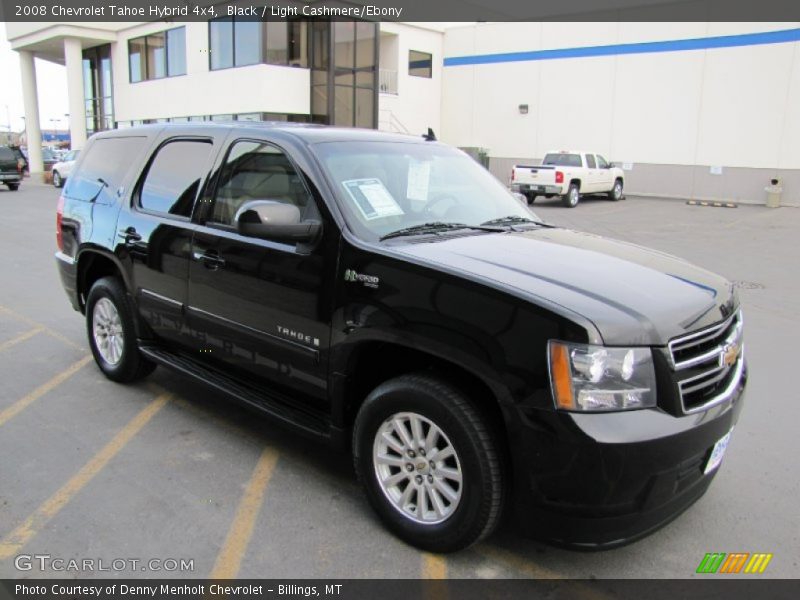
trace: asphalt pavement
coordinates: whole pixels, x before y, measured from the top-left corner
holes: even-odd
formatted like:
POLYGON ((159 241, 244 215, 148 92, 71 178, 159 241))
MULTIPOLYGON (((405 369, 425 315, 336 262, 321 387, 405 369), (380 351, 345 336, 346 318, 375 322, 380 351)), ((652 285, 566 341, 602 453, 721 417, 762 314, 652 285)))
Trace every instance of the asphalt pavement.
POLYGON ((532 208, 549 222, 645 245, 685 258, 738 282, 744 310, 746 352, 751 370, 746 405, 715 482, 704 497, 669 526, 632 545, 606 552, 582 553, 554 548, 517 536, 511 521, 489 540, 460 553, 435 557, 398 541, 380 525, 363 498, 352 471, 350 458, 284 431, 228 402, 223 396, 161 368, 141 384, 119 385, 105 379, 90 359, 83 318, 71 309, 57 276, 54 260, 56 189, 26 180, 17 193, 0 187, 0 495, 0 577, 125 577, 416 578, 420 577, 511 578, 699 578, 694 572, 706 552, 766 552, 774 555, 763 577, 797 577, 800 546, 800 464, 797 460, 800 398, 793 375, 800 337, 800 284, 797 239, 800 229, 800 209, 747 206, 724 208, 692 206, 677 200, 629 198, 619 202, 587 198, 574 210, 544 199, 532 208), (69 560, 92 560, 95 570, 64 571, 54 567, 69 568, 69 560), (97 573, 100 563, 112 570, 97 573))

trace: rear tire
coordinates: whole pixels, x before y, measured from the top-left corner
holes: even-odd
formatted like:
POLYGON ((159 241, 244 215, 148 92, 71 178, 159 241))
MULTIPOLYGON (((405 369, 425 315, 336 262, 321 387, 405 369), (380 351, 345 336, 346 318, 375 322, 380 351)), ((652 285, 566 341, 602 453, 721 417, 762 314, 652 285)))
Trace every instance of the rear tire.
POLYGON ((8 183, 6 184, 10 191, 17 191, 19 187, 19 183, 8 183))
POLYGON ((409 374, 386 381, 370 393, 358 412, 353 432, 353 451, 355 468, 369 502, 387 528, 409 544, 433 552, 450 552, 462 549, 489 535, 499 522, 506 491, 497 439, 484 416, 464 394, 444 380, 429 374, 409 374))
POLYGON ((613 201, 618 201, 622 198, 623 188, 623 183, 621 179, 617 179, 612 190, 608 194, 609 199, 613 201))
POLYGON ((531 192, 526 192, 525 195, 527 202, 528 205, 532 205, 534 202, 536 198, 536 194, 535 194, 531 192))
POLYGON ((138 349, 133 307, 120 280, 115 277, 103 277, 94 283, 88 295, 86 306, 86 319, 89 344, 97 365, 107 378, 117 382, 130 382, 144 377, 153 371, 156 365, 142 356, 138 349))
POLYGON ((578 185, 572 182, 569 187, 567 193, 562 198, 562 203, 565 207, 569 208, 573 208, 577 206, 580 201, 580 189, 578 185))

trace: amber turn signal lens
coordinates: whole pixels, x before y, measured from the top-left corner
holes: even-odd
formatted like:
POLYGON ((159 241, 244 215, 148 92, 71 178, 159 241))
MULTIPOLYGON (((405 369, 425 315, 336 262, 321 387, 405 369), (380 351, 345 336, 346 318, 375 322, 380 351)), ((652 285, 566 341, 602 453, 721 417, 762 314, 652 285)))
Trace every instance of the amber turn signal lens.
POLYGON ((574 408, 573 403, 573 398, 572 379, 569 362, 568 349, 565 345, 555 342, 550 342, 550 361, 551 377, 556 403, 558 408, 568 410, 574 408))

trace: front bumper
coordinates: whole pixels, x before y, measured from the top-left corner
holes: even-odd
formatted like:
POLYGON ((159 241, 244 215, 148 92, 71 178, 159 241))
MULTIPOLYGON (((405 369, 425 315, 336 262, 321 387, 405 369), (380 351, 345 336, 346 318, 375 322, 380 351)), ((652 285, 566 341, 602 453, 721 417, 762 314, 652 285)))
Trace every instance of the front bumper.
POLYGON ((581 549, 604 549, 623 545, 645 536, 669 522, 689 507, 706 491, 718 468, 708 474, 704 471, 714 445, 734 427, 742 410, 746 380, 746 368, 737 389, 730 399, 703 412, 676 417, 659 409, 599 414, 587 414, 517 409, 513 421, 507 419, 514 472, 516 521, 530 536, 556 544, 581 549))

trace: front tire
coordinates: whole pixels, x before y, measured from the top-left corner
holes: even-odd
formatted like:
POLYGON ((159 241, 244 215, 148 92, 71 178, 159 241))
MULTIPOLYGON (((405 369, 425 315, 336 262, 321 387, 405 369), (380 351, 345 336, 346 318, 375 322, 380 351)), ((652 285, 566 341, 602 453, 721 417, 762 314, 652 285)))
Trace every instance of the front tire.
POLYGON ((580 201, 580 189, 578 185, 572 182, 569 187, 567 193, 562 198, 562 203, 565 207, 569 208, 573 208, 577 206, 580 201))
POLYGON ((485 418, 466 396, 446 381, 428 374, 411 374, 386 381, 371 392, 359 410, 354 426, 353 445, 355 468, 369 502, 387 528, 406 542, 425 550, 436 552, 450 552, 462 549, 489 535, 498 524, 506 491, 496 436, 485 418))
POLYGON ((617 179, 612 190, 608 194, 609 199, 613 201, 618 201, 622 198, 623 190, 623 183, 621 179, 617 179))
POLYGON ((120 280, 115 277, 104 277, 94 283, 89 293, 86 305, 87 333, 91 350, 97 364, 106 377, 117 382, 130 382, 146 376, 155 369, 155 364, 142 357, 137 346, 133 307, 120 280))
POLYGON ((61 188, 63 185, 63 181, 58 171, 53 171, 53 177, 52 182, 55 188, 61 188))
POLYGON ((525 196, 527 200, 527 204, 530 205, 534 204, 537 195, 532 192, 527 192, 526 191, 525 196))

